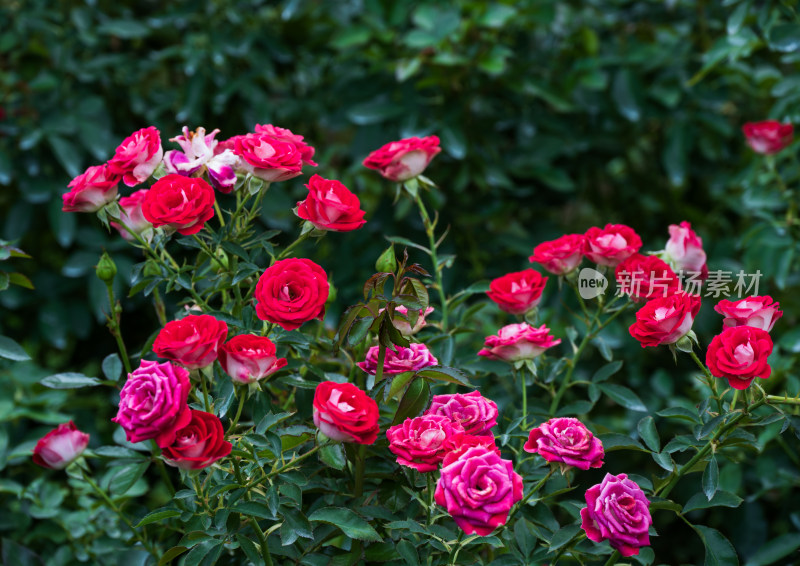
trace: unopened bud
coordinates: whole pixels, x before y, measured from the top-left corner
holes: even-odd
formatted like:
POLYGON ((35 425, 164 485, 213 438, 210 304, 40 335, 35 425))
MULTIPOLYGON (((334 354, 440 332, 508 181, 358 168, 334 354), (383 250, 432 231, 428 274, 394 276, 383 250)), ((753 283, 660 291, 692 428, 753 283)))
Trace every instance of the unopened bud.
POLYGON ((102 281, 108 284, 112 282, 117 272, 117 268, 114 262, 108 254, 104 252, 95 268, 97 277, 102 281))
POLYGON ((375 267, 378 272, 393 273, 396 268, 396 259, 393 247, 391 244, 380 256, 376 262, 375 267))

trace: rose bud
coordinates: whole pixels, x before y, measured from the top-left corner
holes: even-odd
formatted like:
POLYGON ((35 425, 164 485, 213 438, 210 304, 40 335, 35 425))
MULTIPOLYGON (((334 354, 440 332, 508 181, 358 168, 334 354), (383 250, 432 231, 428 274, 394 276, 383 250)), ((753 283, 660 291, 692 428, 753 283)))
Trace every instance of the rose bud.
POLYGON ((446 454, 460 445, 464 430, 460 424, 440 415, 425 415, 406 419, 403 423, 390 427, 386 433, 389 444, 389 450, 397 456, 397 463, 407 467, 413 468, 422 473, 433 471, 437 469, 439 463, 443 461, 446 454))
POLYGON ((625 260, 616 267, 615 276, 620 293, 629 295, 634 302, 642 302, 659 297, 666 297, 681 291, 681 284, 679 278, 665 262, 653 255, 643 255, 636 253, 625 260))
POLYGON ((588 489, 585 495, 587 506, 580 511, 582 522, 581 526, 590 540, 597 542, 608 540, 611 546, 624 557, 637 555, 641 547, 650 545, 649 528, 653 523, 649 510, 650 503, 639 486, 624 474, 615 475, 607 474, 602 482, 588 489))
POLYGON ((359 198, 338 181, 325 179, 318 175, 313 175, 305 186, 310 190, 306 200, 297 203, 296 211, 297 216, 312 223, 319 230, 344 232, 355 230, 367 223, 363 218, 365 213, 360 207, 359 198))
POLYGON ((487 293, 488 297, 497 304, 500 309, 511 314, 524 314, 536 308, 541 300, 542 293, 548 278, 543 276, 534 269, 527 269, 520 272, 513 272, 493 280, 490 284, 490 289, 487 293))
POLYGON ((226 373, 231 376, 235 383, 248 384, 255 382, 271 375, 287 365, 287 359, 276 357, 276 348, 272 341, 265 337, 248 334, 233 337, 219 348, 218 358, 221 366, 226 373))
POLYGON ((682 293, 677 293, 666 297, 655 298, 645 304, 636 314, 636 322, 630 326, 629 331, 631 335, 641 343, 642 347, 654 347, 664 344, 673 344, 691 331, 693 322, 702 304, 699 296, 682 293))
POLYGON ((363 163, 365 167, 379 171, 382 176, 392 181, 402 182, 418 176, 424 171, 431 161, 441 150, 438 136, 428 136, 423 138, 413 137, 391 142, 370 153, 363 163))
POLYGON ((429 415, 437 415, 444 416, 461 425, 467 435, 478 436, 492 436, 491 428, 497 424, 498 410, 495 402, 482 396, 478 390, 465 394, 453 394, 435 395, 430 406, 424 414, 429 415))
POLYGON ((529 256, 529 261, 541 264, 545 270, 556 275, 563 275, 572 271, 579 265, 583 257, 583 250, 584 234, 569 234, 560 237, 555 240, 544 242, 536 246, 533 251, 533 255, 529 256))
POLYGON ((636 253, 642 246, 642 240, 631 227, 620 224, 608 224, 602 229, 593 226, 586 232, 583 247, 583 253, 586 258, 599 265, 616 266, 621 262, 636 253))
POLYGON ((702 246, 702 239, 692 230, 689 222, 684 221, 677 225, 673 224, 669 226, 670 237, 665 248, 666 258, 674 270, 678 270, 699 274, 699 279, 704 280, 708 277, 708 268, 706 262, 706 254, 702 246))
POLYGON ((303 163, 310 166, 318 166, 313 160, 315 152, 315 148, 304 142, 304 136, 295 134, 288 129, 275 126, 271 124, 261 125, 257 124, 254 129, 255 133, 268 135, 280 140, 290 142, 294 144, 301 156, 303 163))
POLYGON ((316 388, 313 403, 313 419, 314 423, 324 435, 336 441, 371 445, 376 441, 379 430, 379 409, 377 403, 363 391, 351 383, 337 383, 330 381, 320 382, 316 388))
POLYGON ((793 126, 791 123, 783 124, 777 121, 771 120, 757 122, 745 123, 742 129, 748 144, 756 153, 763 154, 773 154, 778 152, 790 145, 793 140, 793 126))
MULTIPOLYGON (((420 330, 427 325, 425 317, 434 311, 434 307, 428 307, 424 310, 420 310, 416 321, 412 328, 408 314, 408 310, 405 306, 397 305, 394 309, 394 316, 392 320, 393 325, 404 337, 409 337, 415 334, 420 330)), ((381 308, 379 313, 386 309, 381 308)))
POLYGON ((112 173, 107 165, 89 167, 86 171, 72 180, 69 184, 70 191, 62 195, 63 204, 62 211, 67 212, 96 212, 110 202, 114 201, 118 193, 118 184, 121 176, 112 173))
POLYGON ((199 178, 190 178, 175 174, 170 174, 161 178, 147 191, 142 203, 142 211, 144 216, 154 227, 167 226, 178 231, 181 235, 190 235, 198 233, 214 215, 214 207, 215 197, 213 188, 206 182, 199 178))
POLYGON ((287 141, 264 134, 250 134, 236 137, 234 153, 243 159, 243 167, 254 176, 269 182, 284 181, 299 176, 302 172, 303 161, 301 153, 293 142, 287 141))
POLYGON ((208 467, 218 460, 228 456, 232 449, 232 444, 224 439, 224 430, 220 420, 216 415, 197 410, 190 410, 191 420, 183 427, 175 431, 175 439, 170 445, 162 447, 162 454, 167 464, 186 470, 196 470, 208 467))
POLYGON ((136 131, 125 139, 116 150, 114 155, 108 163, 109 168, 114 175, 122 176, 124 183, 129 186, 134 186, 143 182, 149 178, 161 162, 163 155, 159 131, 153 126, 136 131))
MULTIPOLYGON (((390 348, 386 348, 383 370, 383 375, 391 375, 411 371, 415 372, 426 367, 438 365, 438 361, 423 343, 411 343, 409 347, 395 346, 396 352, 390 348)), ((376 375, 377 371, 379 352, 379 346, 373 346, 367 351, 365 361, 356 363, 360 368, 371 375, 376 375)))
POLYGON ((500 329, 497 335, 485 337, 485 347, 479 351, 478 355, 487 357, 490 359, 511 362, 534 359, 543 353, 546 349, 560 344, 561 340, 549 334, 550 330, 544 325, 537 328, 524 323, 506 325, 500 329))
POLYGON ((756 376, 764 380, 771 375, 771 368, 768 362, 768 358, 773 349, 773 343, 769 334, 762 329, 748 326, 726 327, 722 333, 714 337, 707 350, 706 363, 712 375, 716 377, 728 379, 730 386, 738 390, 746 389, 756 376))
POLYGON ((265 270, 259 279, 255 290, 256 312, 259 319, 274 323, 289 331, 299 328, 302 324, 316 318, 322 320, 325 312, 325 304, 328 298, 330 288, 325 271, 317 264, 307 259, 299 258, 288 258, 276 262, 265 270))
POLYGON ((510 510, 523 496, 523 486, 522 477, 514 471, 512 462, 501 458, 497 452, 484 446, 475 446, 464 452, 452 452, 446 456, 436 488, 434 498, 437 504, 445 508, 465 534, 476 534, 480 536, 488 536, 497 527, 505 524, 510 510))
POLYGON ((181 319, 168 322, 160 331, 153 344, 153 350, 157 356, 178 362, 190 369, 200 369, 213 363, 217 358, 218 349, 225 341, 228 330, 227 324, 209 315, 189 315, 181 319))
POLYGON ((73 421, 61 424, 39 439, 33 451, 32 461, 43 468, 57 469, 64 469, 81 455, 89 444, 89 435, 78 430, 73 421))
POLYGON ((771 296, 752 296, 736 301, 722 300, 714 307, 715 311, 724 316, 723 327, 748 326, 758 328, 768 332, 772 330, 775 323, 783 314, 779 303, 774 301, 771 296))
POLYGON ((572 466, 584 470, 591 468, 599 468, 603 465, 604 451, 602 442, 592 434, 586 426, 576 418, 553 418, 530 431, 528 440, 523 447, 525 451, 531 453, 537 453, 547 461, 562 463, 562 472, 566 466, 572 466))

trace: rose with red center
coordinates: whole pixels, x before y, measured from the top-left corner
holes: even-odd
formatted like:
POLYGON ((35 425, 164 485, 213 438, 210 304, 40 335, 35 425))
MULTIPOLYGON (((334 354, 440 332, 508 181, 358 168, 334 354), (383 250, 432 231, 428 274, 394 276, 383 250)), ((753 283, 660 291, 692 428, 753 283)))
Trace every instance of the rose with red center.
POLYGON ((280 325, 283 329, 290 331, 315 318, 322 319, 325 312, 325 306, 329 293, 329 285, 326 272, 316 263, 304 258, 289 258, 273 263, 260 277, 255 290, 256 312, 259 319, 280 325))
POLYGON ((560 237, 555 240, 544 242, 536 246, 533 251, 533 255, 529 256, 529 261, 541 264, 548 272, 558 275, 563 275, 575 269, 580 263, 583 257, 583 250, 584 234, 569 234, 560 237))
MULTIPOLYGON (((139 190, 127 197, 121 197, 119 200, 119 206, 121 210, 121 220, 124 225, 133 232, 140 235, 147 230, 152 228, 152 224, 144 217, 142 210, 142 205, 148 190, 139 190)), ((119 223, 111 222, 110 224, 119 231, 121 236, 128 241, 134 241, 135 237, 119 223)))
POLYGON ((303 163, 310 166, 318 166, 313 160, 315 152, 315 148, 304 142, 304 136, 295 134, 291 130, 275 126, 270 124, 262 125, 256 124, 254 131, 258 134, 265 134, 281 140, 293 143, 301 155, 303 163))
POLYGON ((490 284, 490 289, 487 293, 488 297, 497 304, 500 309, 511 314, 524 314, 536 308, 539 303, 548 278, 543 276, 537 271, 533 269, 527 269, 519 272, 513 272, 493 280, 490 284))
POLYGON ((192 418, 187 402, 190 387, 189 374, 186 369, 168 362, 162 363, 146 360, 142 360, 139 368, 130 373, 121 391, 118 414, 112 421, 117 423, 125 429, 127 440, 134 443, 155 438, 159 448, 174 443, 176 430, 184 427, 192 418))
POLYGON ((512 362, 536 358, 549 348, 560 344, 561 340, 549 334, 550 330, 544 325, 537 328, 524 323, 506 325, 500 329, 497 335, 485 337, 485 347, 479 351, 478 355, 487 357, 491 359, 512 362))
POLYGON ((86 171, 71 181, 68 186, 70 191, 62 195, 63 204, 62 211, 67 212, 95 212, 116 198, 118 191, 117 186, 121 177, 111 172, 107 165, 89 167, 86 171))
POLYGON ((238 136, 235 140, 235 154, 242 158, 244 168, 254 176, 269 182, 284 181, 299 176, 302 172, 303 161, 301 153, 293 142, 287 141, 264 134, 250 134, 243 136, 238 136))
POLYGON ((195 234, 203 228, 206 221, 210 220, 214 215, 214 208, 215 196, 213 188, 201 178, 191 178, 176 174, 170 174, 161 178, 146 192, 142 204, 142 214, 154 227, 167 226, 178 231, 181 235, 190 235, 195 234))
POLYGON ((89 435, 78 430, 73 421, 61 424, 39 439, 33 451, 32 461, 43 468, 57 469, 64 469, 81 455, 89 444, 89 435))
POLYGON ((160 331, 153 344, 153 351, 160 357, 178 362, 190 369, 199 369, 207 366, 216 360, 218 349, 225 341, 228 330, 227 324, 209 315, 190 315, 178 320, 168 322, 160 331))
POLYGON ((576 418, 553 418, 530 431, 528 439, 524 446, 525 451, 531 453, 537 453, 548 462, 555 462, 585 470, 592 468, 599 468, 603 465, 604 451, 602 442, 592 434, 586 426, 576 418))
POLYGON ((439 463, 443 461, 446 454, 460 445, 464 432, 463 427, 446 416, 426 414, 415 418, 408 418, 402 423, 389 428, 386 433, 389 444, 389 450, 397 456, 397 463, 404 466, 413 468, 422 473, 433 471, 437 469, 439 463))
POLYGON ((642 347, 654 347, 664 344, 673 344, 690 332, 693 324, 701 305, 701 301, 699 296, 682 293, 677 293, 666 297, 657 297, 646 303, 636 314, 636 322, 630 326, 629 331, 631 335, 641 343, 642 347))
POLYGON ((271 375, 280 369, 286 366, 287 362, 286 358, 277 358, 275 345, 269 338, 250 334, 242 334, 234 337, 219 348, 218 358, 221 366, 226 373, 231 376, 235 383, 248 384, 255 382, 271 375))
POLYGON ((649 545, 649 527, 653 524, 649 509, 650 503, 639 486, 624 474, 615 475, 607 474, 602 482, 588 489, 585 495, 587 506, 580 511, 582 522, 581 526, 590 540, 597 542, 608 540, 611 546, 624 557, 637 555, 640 548, 649 545))
POLYGON ((465 534, 475 534, 487 537, 496 527, 506 524, 509 510, 523 498, 523 486, 522 477, 514 471, 512 462, 501 458, 497 452, 484 446, 476 446, 464 452, 452 452, 445 458, 434 496, 436 503, 445 508, 465 534))
MULTIPOLYGON (((383 370, 384 375, 398 374, 409 371, 417 371, 425 367, 438 365, 438 361, 423 343, 411 343, 409 347, 395 346, 396 352, 390 348, 386 348, 383 370)), ((368 351, 364 361, 356 363, 360 368, 370 374, 375 375, 377 371, 379 354, 379 346, 373 346, 368 351)))
POLYGON ((714 307, 715 311, 724 316, 723 327, 748 326, 758 328, 768 332, 772 330, 775 323, 783 314, 778 303, 772 297, 768 296, 751 296, 736 301, 722 300, 714 307))
POLYGON ((337 383, 329 381, 319 383, 316 388, 313 403, 313 420, 315 424, 324 435, 336 441, 364 444, 373 444, 377 438, 379 430, 379 409, 377 403, 363 391, 351 383, 337 383))
POLYGON ((636 253, 618 265, 615 271, 615 276, 620 293, 629 295, 634 302, 643 302, 658 297, 665 297, 680 292, 681 286, 680 280, 670 267, 662 260, 652 255, 644 255, 636 253))
POLYGON ((719 378, 724 378, 728 380, 731 387, 741 390, 747 388, 756 376, 764 380, 770 376, 772 370, 767 360, 773 349, 773 343, 769 334, 762 329, 748 326, 726 327, 722 333, 714 337, 707 350, 706 363, 712 375, 719 378))
POLYGON ((482 396, 476 389, 466 394, 456 394, 434 395, 431 405, 425 413, 429 415, 439 415, 444 416, 461 425, 467 435, 482 436, 492 436, 491 428, 497 424, 498 410, 495 402, 482 396))
POLYGON ((296 212, 297 216, 312 223, 318 230, 335 231, 350 231, 358 229, 367 222, 363 219, 365 213, 360 207, 360 202, 357 196, 350 191, 339 181, 325 179, 318 175, 313 175, 306 186, 310 190, 306 200, 297 203, 296 212))
POLYGON ((592 227, 584 234, 583 253, 586 258, 599 265, 616 266, 637 252, 642 246, 642 240, 631 227, 620 224, 607 224, 604 228, 592 227))
POLYGON ((431 161, 441 150, 439 146, 440 139, 436 136, 428 136, 423 138, 413 137, 391 142, 370 153, 363 163, 365 167, 379 171, 381 175, 390 180, 398 182, 402 182, 418 176, 424 171, 431 161))
POLYGON ((224 430, 219 418, 215 415, 197 410, 190 410, 191 419, 185 426, 177 430, 175 439, 170 445, 162 447, 162 454, 167 464, 186 470, 196 470, 208 467, 218 460, 228 456, 231 452, 232 444, 224 439, 224 430))
POLYGON ((695 274, 698 279, 705 280, 708 276, 708 268, 706 262, 706 254, 703 249, 702 239, 692 230, 689 222, 684 221, 677 225, 673 224, 669 226, 670 237, 665 248, 666 258, 674 270, 680 270, 695 274))
POLYGON ((793 140, 793 126, 791 123, 783 124, 777 121, 771 120, 758 122, 746 123, 742 128, 743 133, 749 146, 757 153, 762 154, 773 154, 778 152, 790 145, 793 140))
POLYGON ((141 129, 127 137, 117 148, 113 157, 109 160, 108 165, 112 173, 122 177, 125 184, 129 186, 134 186, 147 180, 161 162, 163 155, 159 132, 154 126, 141 129))

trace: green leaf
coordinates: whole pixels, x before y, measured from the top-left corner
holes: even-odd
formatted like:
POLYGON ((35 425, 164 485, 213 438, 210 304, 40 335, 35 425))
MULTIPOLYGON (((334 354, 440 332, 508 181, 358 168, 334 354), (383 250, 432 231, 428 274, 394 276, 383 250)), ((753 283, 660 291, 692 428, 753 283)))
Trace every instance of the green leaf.
POLYGON ((5 336, 0 336, 0 357, 14 361, 27 361, 31 359, 30 357, 19 344, 10 338, 5 336))
POLYGON ((241 514, 255 517, 263 519, 276 519, 275 515, 268 506, 262 503, 254 501, 250 501, 248 502, 243 502, 239 503, 232 508, 231 511, 241 514))
POLYGON ((794 533, 788 533, 780 536, 762 545, 748 560, 744 566, 767 566, 773 564, 794 552, 800 547, 800 534, 794 533))
POLYGON ((595 373, 592 378, 592 383, 600 383, 608 379, 615 374, 621 369, 623 365, 623 361, 618 360, 607 364, 598 369, 595 373))
POLYGON ((624 68, 615 75, 612 87, 612 92, 613 98, 619 112, 623 117, 632 122, 638 121, 641 117, 641 112, 636 94, 636 89, 632 72, 628 68, 624 68))
POLYGON ((718 464, 715 456, 712 456, 708 464, 704 470, 702 478, 702 483, 703 491, 709 501, 710 501, 718 489, 719 481, 719 473, 718 464))
POLYGON ((10 279, 9 275, 5 272, 4 271, 0 271, 0 291, 4 291, 5 290, 9 287, 10 279))
POLYGON ((313 530, 307 518, 298 510, 288 509, 283 515, 283 523, 280 528, 280 536, 282 546, 287 546, 292 544, 300 537, 313 539, 313 530))
POLYGON ((169 518, 176 517, 181 515, 181 511, 174 509, 162 509, 153 511, 145 515, 135 526, 137 528, 169 518))
POLYGON ((111 381, 117 381, 121 377, 123 370, 123 365, 118 354, 114 353, 106 356, 102 363, 102 371, 106 378, 111 381))
POLYGON ((236 539, 242 549, 250 562, 257 566, 264 564, 259 548, 248 538, 242 535, 236 535, 236 539))
POLYGON ((341 443, 334 443, 323 446, 320 450, 319 455, 319 460, 328 466, 338 470, 343 470, 347 463, 343 447, 341 443))
POLYGON ((77 149, 77 145, 57 135, 49 135, 48 140, 56 158, 70 176, 75 177, 82 173, 82 155, 77 149))
POLYGON ((399 540, 396 546, 397 552, 400 556, 406 562, 407 566, 420 566, 419 556, 417 551, 413 544, 407 540, 399 540))
POLYGON ((781 24, 773 26, 769 32, 769 45, 774 50, 787 53, 797 51, 800 47, 800 24, 781 24))
POLYGON ((421 370, 416 373, 416 377, 426 378, 426 379, 451 383, 468 387, 472 387, 467 378, 466 374, 456 368, 444 366, 435 366, 421 370))
POLYGON ((739 563, 737 555, 731 543, 717 530, 701 525, 693 526, 700 536, 706 549, 704 566, 738 566, 739 563))
POLYGON ((399 404, 397 411, 393 420, 393 426, 401 422, 410 417, 415 417, 422 413, 427 407, 432 396, 430 386, 426 379, 417 378, 410 383, 399 404))
POLYGON ((652 416, 647 416, 640 420, 637 427, 640 437, 648 448, 655 452, 660 452, 660 438, 652 416))
POLYGON ((642 451, 646 451, 644 447, 636 440, 626 435, 615 433, 608 433, 604 434, 596 435, 601 441, 606 452, 622 449, 632 449, 642 451))
POLYGON ((198 566, 212 550, 216 546, 220 545, 222 542, 215 539, 206 540, 193 547, 183 560, 183 566, 198 566))
POLYGON ((14 285, 33 290, 34 286, 28 277, 20 273, 14 272, 8 274, 9 282, 14 285))
POLYGON ((746 17, 750 6, 750 2, 742 2, 730 15, 727 21, 726 30, 729 35, 735 35, 739 32, 746 17))
POLYGON ((672 407, 657 412, 656 415, 667 418, 679 418, 687 420, 694 423, 699 423, 700 421, 699 417, 695 411, 692 411, 683 407, 672 407))
POLYGON ((569 525, 566 525, 555 532, 550 540, 550 544, 549 551, 551 552, 556 550, 567 544, 581 529, 580 525, 576 524, 569 525))
POLYGON ((684 506, 683 511, 686 512, 718 506, 736 508, 743 502, 743 499, 731 492, 719 490, 715 492, 710 500, 702 493, 696 493, 690 498, 684 506))
POLYGON ((123 495, 141 478, 149 466, 149 461, 147 462, 130 464, 122 466, 112 477, 109 484, 109 490, 116 495, 123 495))
POLYGON ((39 382, 44 386, 55 389, 69 389, 96 386, 102 383, 98 378, 86 376, 80 373, 73 373, 69 372, 52 375, 44 378, 39 382))
POLYGON ((188 548, 184 546, 174 546, 165 552, 161 557, 158 563, 158 566, 166 566, 172 562, 175 558, 188 551, 188 548))
POLYGON ((146 37, 150 33, 150 28, 144 24, 134 20, 108 20, 98 26, 96 31, 102 34, 111 35, 123 39, 133 39, 146 37))
POLYGON ((647 408, 636 394, 628 388, 620 385, 612 384, 600 384, 599 387, 606 395, 619 404, 628 409, 641 412, 646 412, 647 408))
POLYGON ((308 517, 310 521, 323 522, 328 523, 340 529, 346 536, 360 540, 378 542, 383 540, 382 538, 369 523, 354 512, 349 509, 337 507, 326 507, 315 511, 308 517))
POLYGON ((682 511, 681 505, 671 500, 661 498, 653 496, 654 497, 649 497, 650 502, 649 511, 664 510, 670 510, 679 513, 682 511))

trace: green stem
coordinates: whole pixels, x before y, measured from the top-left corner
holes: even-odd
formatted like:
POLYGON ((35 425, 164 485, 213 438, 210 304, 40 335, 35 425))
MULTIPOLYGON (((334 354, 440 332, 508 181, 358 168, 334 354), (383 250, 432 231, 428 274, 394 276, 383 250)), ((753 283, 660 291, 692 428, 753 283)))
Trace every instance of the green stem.
POLYGON ((553 474, 555 470, 554 468, 551 468, 547 474, 540 480, 522 500, 517 508, 521 508, 525 506, 532 496, 536 494, 544 485, 550 478, 553 474))
POLYGON ((691 357, 704 374, 708 385, 712 392, 717 404, 718 414, 722 414, 722 402, 718 394, 716 380, 712 375, 707 367, 698 357, 693 350, 689 352, 691 357))
POLYGON ((289 462, 277 469, 272 471, 267 475, 267 479, 276 476, 290 468, 296 466, 300 462, 304 460, 317 452, 321 448, 325 445, 324 444, 316 445, 316 446, 307 452, 295 458, 289 462))
POLYGON ((789 203, 787 212, 785 217, 787 225, 791 225, 793 222, 796 215, 797 207, 796 201, 792 196, 782 177, 776 167, 774 154, 766 156, 766 161, 768 168, 779 187, 784 197, 788 199, 789 203))
POLYGON ((739 391, 737 388, 735 391, 734 389, 734 393, 729 409, 730 411, 734 411, 736 406, 737 400, 739 395, 739 391))
POLYGON ((427 523, 426 523, 429 528, 432 523, 432 519, 434 504, 434 499, 435 487, 433 481, 433 477, 431 472, 427 472, 426 475, 428 501, 427 518, 427 523))
POLYGON ((213 515, 203 489, 199 481, 199 476, 195 475, 192 478, 193 485, 196 493, 200 501, 203 508, 210 516, 213 515))
POLYGON ((247 392, 243 387, 239 394, 239 401, 237 409, 234 418, 231 422, 228 429, 228 434, 234 431, 237 425, 241 415, 247 396, 247 392))
POLYGON ((203 403, 205 411, 209 413, 211 412, 211 408, 210 403, 205 373, 202 369, 198 371, 200 377, 203 396, 203 403))
POLYGON ((311 231, 306 231, 308 232, 303 233, 293 242, 288 246, 277 256, 276 261, 286 258, 292 250, 304 241, 310 237, 311 231))
POLYGON ((355 474, 354 497, 361 497, 363 494, 363 490, 365 467, 365 446, 361 444, 356 448, 355 465, 355 474))
POLYGON ((221 227, 225 227, 225 223, 223 215, 221 209, 220 209, 218 201, 215 199, 214 203, 214 207, 221 227))
POLYGON ((228 272, 228 269, 211 249, 197 234, 193 234, 192 237, 201 247, 205 253, 209 256, 210 260, 216 262, 222 271, 228 272))
POLYGON ((771 404, 779 404, 800 405, 800 397, 790 398, 785 396, 767 395, 766 398, 767 402, 771 404))
POLYGON ((161 451, 155 440, 151 440, 150 442, 152 450, 153 458, 156 464, 162 479, 170 492, 173 497, 176 491, 166 469, 166 466, 163 460, 159 458, 161 451))
POLYGON ((262 556, 266 566, 273 566, 273 564, 268 546, 268 542, 266 537, 260 527, 256 518, 250 518, 250 522, 259 540, 261 548, 262 556))
POLYGON ((415 201, 418 206, 429 243, 430 258, 433 264, 435 279, 441 305, 441 319, 442 331, 446 334, 448 325, 448 306, 444 289, 442 270, 439 265, 437 253, 437 245, 434 232, 434 228, 419 192, 415 194, 415 201))
POLYGON ((162 327, 167 324, 166 312, 166 308, 157 286, 153 288, 154 305, 155 311, 159 322, 162 327))
POLYGON ((455 544, 454 544, 449 556, 448 557, 447 564, 451 565, 455 565, 461 546, 461 544, 464 534, 463 530, 459 530, 459 533, 455 544))
POLYGON ((605 566, 614 566, 617 562, 621 556, 620 552, 616 549, 609 558, 607 562, 606 561, 605 566))
POLYGON ((386 353, 386 348, 383 344, 379 344, 379 348, 375 379, 376 386, 383 378, 384 365, 385 361, 386 353))
POLYGON ((114 336, 127 374, 131 373, 132 369, 127 350, 121 335, 120 320, 120 315, 116 310, 117 305, 113 293, 113 284, 107 281, 106 286, 110 307, 110 312, 108 318, 108 325, 112 335, 114 336))

